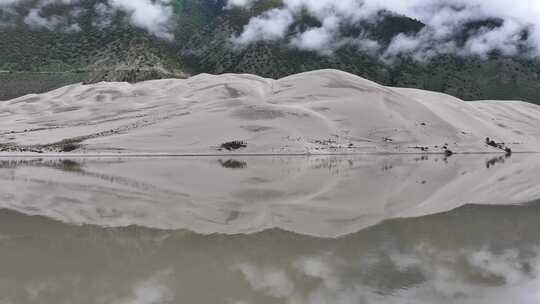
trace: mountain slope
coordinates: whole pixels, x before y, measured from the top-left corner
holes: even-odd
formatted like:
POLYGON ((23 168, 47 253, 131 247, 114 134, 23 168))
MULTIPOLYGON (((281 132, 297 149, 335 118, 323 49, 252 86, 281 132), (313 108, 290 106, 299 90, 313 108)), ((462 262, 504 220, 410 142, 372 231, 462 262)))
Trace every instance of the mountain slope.
MULTIPOLYGON (((391 63, 380 60, 378 54, 367 53, 353 46, 343 46, 330 55, 294 49, 284 41, 262 42, 238 49, 231 41, 231 37, 239 33, 252 17, 270 8, 282 5, 280 1, 258 0, 250 10, 223 10, 224 1, 191 0, 175 1, 174 25, 171 29, 174 36, 173 41, 154 37, 144 30, 125 22, 125 14, 118 12, 113 16, 108 26, 99 26, 92 8, 104 0, 82 1, 82 13, 74 17, 81 31, 52 30, 27 26, 22 20, 13 21, 14 26, 2 27, 0 31, 0 70, 11 73, 0 73, 0 100, 6 100, 30 93, 39 93, 71 83, 106 81, 136 81, 175 77, 183 78, 187 74, 194 75, 200 73, 248 73, 270 78, 279 78, 306 71, 329 68, 346 71, 385 85, 411 87, 447 93, 467 100, 490 99, 516 99, 540 103, 540 61, 518 57, 509 58, 493 52, 488 59, 460 57, 452 55, 438 56, 427 62, 419 62, 406 57, 398 58, 391 63)), ((344 35, 355 35, 362 33, 384 46, 399 33, 416 33, 425 26, 419 21, 381 11, 378 25, 358 23, 341 29, 344 35)), ((290 36, 299 30, 315 25, 319 21, 302 12, 288 31, 290 36)), ((497 25, 496 20, 469 25, 462 35, 469 35, 471 29, 497 25)), ((62 13, 63 5, 57 5, 43 12, 44 17, 62 13)), ((0 23, 8 22, 7 17, 0 14, 0 23)), ((29 8, 20 7, 21 12, 29 8)), ((77 4, 64 4, 70 7, 77 4)))

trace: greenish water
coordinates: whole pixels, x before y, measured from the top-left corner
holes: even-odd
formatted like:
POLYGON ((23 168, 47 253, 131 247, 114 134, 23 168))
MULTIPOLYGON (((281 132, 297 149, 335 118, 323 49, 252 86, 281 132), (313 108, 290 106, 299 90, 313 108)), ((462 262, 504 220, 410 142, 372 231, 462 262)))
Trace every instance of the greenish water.
POLYGON ((475 156, 469 158, 433 159, 373 157, 328 158, 226 159, 24 159, 0 161, 0 303, 112 303, 116 304, 179 303, 282 303, 286 304, 421 303, 538 303, 540 298, 540 204, 534 174, 538 172, 536 156, 494 160, 475 156))
POLYGON ((0 215, 0 303, 510 303, 537 303, 540 298, 538 273, 540 265, 540 204, 531 204, 526 206, 503 207, 469 206, 445 213, 412 219, 390 220, 365 230, 336 239, 304 236, 280 230, 271 230, 250 235, 202 235, 186 231, 162 231, 138 227, 118 228, 105 228, 97 226, 73 226, 38 217, 27 216, 4 210, 0 215))

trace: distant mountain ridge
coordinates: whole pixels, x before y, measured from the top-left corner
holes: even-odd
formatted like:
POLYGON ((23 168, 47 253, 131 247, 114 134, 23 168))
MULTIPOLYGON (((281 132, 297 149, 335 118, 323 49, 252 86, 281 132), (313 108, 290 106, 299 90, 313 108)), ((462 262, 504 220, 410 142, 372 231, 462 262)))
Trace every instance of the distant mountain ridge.
MULTIPOLYGON (((522 58, 509 58, 493 52, 487 60, 476 58, 464 58, 453 55, 439 56, 425 63, 419 62, 407 57, 399 58, 392 63, 384 62, 375 54, 361 51, 350 45, 344 45, 331 55, 326 55, 292 48, 283 41, 261 42, 242 48, 235 47, 230 38, 241 31, 250 18, 270 8, 282 5, 280 0, 259 0, 249 10, 235 9, 223 9, 226 1, 192 0, 175 0, 174 5, 175 13, 174 40, 170 41, 154 37, 143 30, 125 23, 121 11, 113 17, 110 25, 106 27, 96 26, 95 16, 90 9, 84 11, 75 17, 81 31, 62 31, 28 27, 4 14, 0 14, 0 24, 10 21, 12 25, 0 29, 0 70, 10 71, 0 74, 0 100, 5 100, 29 93, 40 93, 74 82, 123 81, 134 82, 151 79, 166 78, 181 78, 199 73, 249 73, 272 78, 279 78, 301 72, 326 68, 340 69, 389 86, 403 86, 442 92, 468 100, 491 99, 517 99, 540 103, 540 64, 538 60, 522 58)), ((417 20, 381 11, 378 24, 359 24, 343 28, 346 34, 354 35, 360 31, 383 45, 398 33, 412 34, 420 31, 424 25, 417 20)), ((301 13, 289 29, 290 33, 315 25, 319 21, 305 13, 301 13)), ((499 23, 497 19, 488 19, 483 22, 471 23, 461 35, 466 35, 482 26, 497 27, 499 23)), ((105 0, 86 0, 80 5, 90 8, 105 0)), ((62 4, 46 10, 51 15, 62 13, 62 4)), ((17 10, 24 11, 33 1, 25 1, 17 10)))

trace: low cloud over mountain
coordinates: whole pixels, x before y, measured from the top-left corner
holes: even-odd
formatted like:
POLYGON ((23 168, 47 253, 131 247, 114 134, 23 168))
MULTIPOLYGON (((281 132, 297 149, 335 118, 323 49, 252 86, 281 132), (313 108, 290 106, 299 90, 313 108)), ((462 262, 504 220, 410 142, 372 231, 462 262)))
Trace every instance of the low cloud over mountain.
MULTIPOLYGON (((252 9, 263 0, 198 0, 219 3, 225 11, 241 10, 253 15, 247 24, 241 24, 242 30, 230 38, 240 48, 262 41, 283 43, 297 49, 312 51, 327 55, 344 46, 350 45, 389 60, 404 55, 409 55, 419 60, 425 60, 441 54, 471 55, 485 57, 494 52, 507 56, 537 57, 540 53, 540 2, 536 0, 520 0, 512 3, 487 0, 282 0, 282 4, 266 6, 273 7, 259 14, 252 9), (385 28, 384 32, 388 37, 373 34, 374 30, 392 18, 399 17, 409 17, 417 23, 412 29, 400 23, 391 24, 391 32, 385 28)), ((0 0, 0 25, 8 26, 18 22, 36 28, 43 28, 68 32, 81 30, 77 20, 80 15, 91 10, 95 17, 94 26, 108 27, 120 11, 129 24, 146 30, 152 35, 169 40, 174 40, 175 15, 173 7, 178 1, 172 0, 96 0, 92 2, 81 0, 0 0)))
MULTIPOLYGON (((283 7, 272 9, 252 18, 244 28, 243 32, 233 39, 238 45, 245 45, 264 40, 285 40, 290 45, 300 49, 329 53, 345 44, 353 44, 379 54, 388 59, 402 54, 409 54, 418 59, 426 59, 439 54, 453 53, 451 54, 484 56, 494 51, 510 56, 520 54, 535 56, 540 55, 540 3, 536 0, 524 0, 511 3, 498 1, 484 0, 346 0, 340 1, 328 0, 283 0, 283 7), (372 40, 366 32, 356 31, 352 34, 344 33, 343 29, 360 24, 375 25, 389 14, 405 16, 421 21, 426 26, 416 33, 397 33, 387 45, 372 40), (319 24, 291 34, 289 30, 298 16, 306 13, 318 20, 319 24)), ((239 7, 247 10, 256 1, 244 0, 230 0, 228 7, 239 7)))
POLYGON ((0 0, 0 17, 3 17, 3 26, 9 26, 11 22, 21 21, 27 25, 36 28, 45 28, 50 30, 71 31, 77 31, 81 29, 76 19, 85 10, 92 10, 95 14, 95 25, 101 27, 105 27, 110 25, 113 18, 117 12, 124 12, 128 22, 136 26, 144 29, 155 36, 166 39, 174 39, 170 31, 171 22, 174 15, 172 7, 172 0, 110 0, 96 1, 94 5, 89 8, 85 6, 84 0, 0 0))

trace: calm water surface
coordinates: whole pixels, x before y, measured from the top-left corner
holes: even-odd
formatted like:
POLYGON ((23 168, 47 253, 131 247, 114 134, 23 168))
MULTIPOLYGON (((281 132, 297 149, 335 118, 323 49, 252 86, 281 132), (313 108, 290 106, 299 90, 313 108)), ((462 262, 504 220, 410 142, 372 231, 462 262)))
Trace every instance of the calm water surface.
POLYGON ((0 159, 0 304, 20 303, 287 303, 540 303, 540 213, 539 156, 525 155, 510 157, 463 156, 446 159, 439 157, 357 157, 153 159, 0 159))

